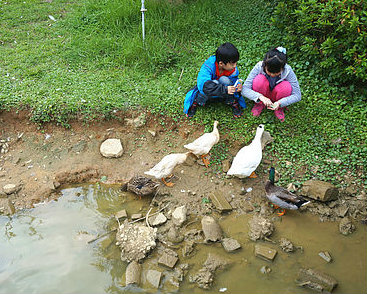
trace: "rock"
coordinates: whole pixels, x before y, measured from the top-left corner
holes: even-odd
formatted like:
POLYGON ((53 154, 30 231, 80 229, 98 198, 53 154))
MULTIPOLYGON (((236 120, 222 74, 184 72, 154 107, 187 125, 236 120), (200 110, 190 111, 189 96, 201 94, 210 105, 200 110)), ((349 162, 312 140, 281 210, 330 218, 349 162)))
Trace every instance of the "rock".
POLYGON ((250 229, 249 232, 249 236, 252 241, 263 240, 267 237, 271 236, 274 230, 274 224, 269 220, 260 216, 258 216, 254 215, 252 219, 249 222, 250 229))
POLYGON ((132 220, 136 220, 142 218, 142 213, 134 213, 136 214, 132 214, 131 217, 132 220))
POLYGON ((115 219, 120 221, 125 219, 126 217, 127 219, 127 213, 125 209, 124 210, 118 211, 115 215, 115 219))
POLYGON ((168 230, 167 237, 168 241, 172 242, 173 243, 179 243, 183 241, 184 237, 183 235, 179 234, 178 230, 173 226, 168 230))
POLYGON ((184 246, 182 249, 182 254, 185 258, 186 257, 192 254, 194 250, 195 246, 196 243, 193 241, 188 241, 184 246))
POLYGON ((219 225, 212 216, 204 216, 201 221, 203 233, 204 233, 205 239, 206 242, 210 241, 214 242, 218 241, 222 239, 222 230, 219 225))
POLYGON ((223 172, 227 173, 230 168, 231 164, 229 160, 224 160, 222 163, 222 168, 223 172))
POLYGON ((118 229, 116 236, 116 245, 120 246, 121 252, 121 260, 130 262, 134 260, 137 261, 142 260, 152 249, 156 247, 157 228, 148 227, 142 224, 136 223, 128 223, 126 219, 125 221, 118 229))
POLYGON ((135 127, 135 128, 139 128, 145 125, 146 123, 146 118, 144 113, 142 114, 138 117, 134 119, 131 119, 125 118, 125 122, 129 125, 131 125, 135 127))
POLYGON ((240 248, 241 248, 241 246, 239 242, 237 240, 229 238, 224 238, 222 241, 222 245, 227 252, 233 252, 240 248))
POLYGON ((214 280, 214 274, 217 270, 221 270, 225 268, 229 263, 226 259, 224 259, 221 257, 214 254, 209 253, 208 257, 203 266, 197 273, 189 278, 190 283, 197 283, 198 287, 205 289, 209 289, 211 286, 214 280))
POLYGON ((272 137, 268 131, 264 131, 261 138, 261 146, 263 150, 265 146, 273 142, 274 140, 274 138, 272 137))
POLYGON ((355 229, 355 225, 354 225, 349 217, 346 217, 342 219, 339 224, 339 229, 340 233, 344 235, 348 235, 354 232, 356 228, 355 229))
POLYGON ((255 246, 255 256, 256 256, 268 261, 273 261, 277 253, 277 252, 275 249, 261 245, 257 244, 255 246))
POLYGON ((337 188, 333 185, 330 183, 317 180, 308 180, 303 184, 302 191, 303 194, 310 198, 324 202, 330 201, 331 200, 335 200, 338 198, 339 192, 337 188))
POLYGON ((332 260, 332 258, 329 252, 325 251, 324 252, 320 252, 317 254, 327 262, 330 263, 332 260))
POLYGON ((271 268, 267 266, 262 266, 260 270, 261 273, 263 274, 267 274, 271 272, 271 268))
POLYGON ((172 219, 174 224, 178 226, 180 226, 186 221, 186 217, 187 211, 185 204, 184 206, 177 207, 172 214, 172 219))
POLYGON ((218 191, 215 191, 215 192, 209 195, 209 197, 216 208, 221 212, 227 212, 232 210, 233 209, 224 196, 222 192, 218 191))
POLYGON ((19 191, 21 187, 18 185, 12 184, 8 184, 4 186, 3 187, 3 191, 8 195, 13 194, 19 191))
POLYGON ((335 210, 335 211, 337 215, 337 216, 341 217, 345 217, 349 209, 350 208, 346 205, 344 205, 337 207, 335 210))
POLYGON ((148 282, 154 287, 158 289, 159 287, 162 275, 162 273, 156 270, 148 270, 146 276, 148 282))
POLYGON ((121 157, 123 153, 123 148, 120 139, 107 139, 101 144, 100 148, 100 152, 102 155, 103 156, 107 158, 116 158, 121 157))
POLYGON ((158 264, 161 265, 165 266, 172 269, 176 264, 178 260, 178 257, 168 254, 165 252, 159 257, 158 262, 158 264))
POLYGON ((299 286, 305 287, 321 292, 325 291, 332 292, 332 291, 338 284, 338 283, 336 279, 326 274, 316 270, 312 269, 305 269, 301 268, 298 274, 298 277, 296 281, 299 286))
POLYGON ((127 266, 126 271, 126 286, 132 284, 134 284, 139 285, 140 283, 141 270, 141 266, 138 262, 134 261, 133 261, 127 266))
POLYGON ((0 214, 1 214, 9 216, 14 214, 15 212, 15 208, 10 199, 6 198, 0 198, 0 214))
POLYGON ((160 213, 155 216, 149 217, 149 222, 151 226, 158 226, 165 223, 167 220, 166 216, 162 213, 160 213))
POLYGON ((292 242, 285 238, 281 238, 279 242, 280 243, 279 245, 281 249, 285 252, 292 252, 296 249, 295 248, 292 242))

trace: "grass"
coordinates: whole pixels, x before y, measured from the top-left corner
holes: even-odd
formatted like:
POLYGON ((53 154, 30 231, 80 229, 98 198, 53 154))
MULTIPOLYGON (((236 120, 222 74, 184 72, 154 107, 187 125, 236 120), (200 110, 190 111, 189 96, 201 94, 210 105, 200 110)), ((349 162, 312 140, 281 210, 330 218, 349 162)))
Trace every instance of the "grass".
MULTIPOLYGON (((146 2, 146 41, 143 45, 141 38, 140 1, 94 0, 44 2, 30 0, 0 2, 0 87, 0 108, 13 111, 25 109, 31 112, 31 120, 41 125, 46 122, 55 122, 68 128, 70 120, 78 116, 89 122, 95 119, 113 119, 115 111, 135 108, 149 109, 153 114, 170 116, 178 122, 185 119, 182 112, 183 100, 186 93, 194 84, 198 70, 202 63, 221 43, 229 41, 235 44, 241 53, 239 64, 240 73, 243 79, 269 48, 282 43, 282 34, 272 26, 270 20, 274 1, 204 0, 171 3, 154 0, 146 2)), ((301 102, 289 107, 285 123, 278 122, 270 112, 265 112, 258 118, 251 117, 250 110, 253 104, 249 102, 243 118, 233 121, 230 108, 220 105, 200 108, 193 121, 205 125, 207 131, 211 130, 214 118, 220 121, 220 131, 243 145, 251 141, 258 124, 263 123, 276 141, 265 150, 264 158, 268 158, 282 173, 280 183, 284 185, 290 182, 301 183, 306 179, 313 178, 329 181, 339 186, 354 184, 361 188, 366 184, 367 148, 365 142, 367 138, 365 119, 367 113, 364 100, 329 84, 292 58, 291 51, 289 64, 294 68, 301 85, 303 96, 301 102)), ((226 145, 219 145, 212 151, 216 163, 215 172, 228 151, 226 145)))

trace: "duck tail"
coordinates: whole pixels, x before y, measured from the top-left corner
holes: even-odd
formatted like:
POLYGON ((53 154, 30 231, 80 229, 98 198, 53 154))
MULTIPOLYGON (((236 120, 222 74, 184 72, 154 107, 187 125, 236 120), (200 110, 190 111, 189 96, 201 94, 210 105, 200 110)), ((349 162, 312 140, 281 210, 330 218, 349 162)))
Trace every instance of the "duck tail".
POLYGON ((310 203, 310 201, 305 200, 301 200, 296 203, 294 204, 299 208, 306 205, 310 203))

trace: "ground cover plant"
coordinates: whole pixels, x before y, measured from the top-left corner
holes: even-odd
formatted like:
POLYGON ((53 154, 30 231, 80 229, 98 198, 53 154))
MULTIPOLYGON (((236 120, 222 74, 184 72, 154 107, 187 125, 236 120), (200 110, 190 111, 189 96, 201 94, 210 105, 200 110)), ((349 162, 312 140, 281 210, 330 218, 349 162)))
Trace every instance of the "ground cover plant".
MULTIPOLYGON (((33 121, 38 123, 55 122, 68 128, 71 119, 78 117, 87 122, 97 119, 112 119, 116 111, 129 109, 148 110, 157 115, 169 116, 178 122, 186 119, 182 112, 183 100, 186 93, 194 84, 198 70, 203 61, 223 42, 229 41, 236 45, 241 54, 239 62, 240 74, 243 79, 269 48, 279 45, 287 47, 286 36, 271 20, 278 1, 203 0, 178 2, 146 1, 146 40, 143 45, 141 38, 140 1, 95 0, 67 1, 10 1, 1 3, 0 34, 0 108, 4 110, 29 110, 33 121)), ((365 120, 367 112, 365 98, 356 94, 349 86, 347 92, 305 65, 314 62, 298 59, 297 47, 289 51, 289 63, 295 70, 300 82, 303 96, 301 102, 289 107, 285 123, 278 122, 270 112, 265 112, 258 118, 251 117, 250 110, 253 104, 249 102, 243 118, 233 120, 230 108, 222 106, 209 106, 198 111, 191 123, 203 124, 210 132, 214 118, 220 122, 220 131, 244 145, 252 141, 257 124, 263 123, 275 140, 264 154, 281 172, 280 184, 299 183, 310 178, 330 181, 339 186, 356 184, 361 188, 366 184, 367 148, 365 143, 367 135, 365 120)), ((226 158, 226 147, 221 145, 215 149, 213 170, 217 171, 220 162, 226 158)))

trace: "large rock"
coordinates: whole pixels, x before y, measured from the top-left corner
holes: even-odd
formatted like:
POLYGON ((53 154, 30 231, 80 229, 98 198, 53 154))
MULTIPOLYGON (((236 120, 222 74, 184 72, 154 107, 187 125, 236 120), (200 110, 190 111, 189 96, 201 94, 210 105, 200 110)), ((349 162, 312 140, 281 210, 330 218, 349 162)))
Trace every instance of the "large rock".
POLYGON ((298 274, 298 277, 296 281, 299 286, 306 287, 317 291, 318 292, 332 292, 332 291, 338 284, 337 280, 334 278, 324 273, 317 270, 311 269, 305 269, 301 268, 298 274))
POLYGON ((224 238, 222 241, 222 245, 224 249, 228 252, 232 252, 236 251, 236 250, 241 248, 241 246, 239 242, 237 240, 229 238, 224 238))
POLYGON ((109 158, 116 158, 120 157, 123 153, 123 148, 120 139, 107 139, 101 144, 100 148, 100 152, 102 155, 103 156, 109 158))
POLYGON ((318 180, 307 180, 303 185, 302 189, 302 193, 310 198, 324 202, 335 200, 338 198, 339 191, 338 190, 335 186, 330 183, 318 180))
POLYGON ((274 249, 269 247, 257 244, 255 246, 255 256, 256 256, 265 260, 269 261, 273 261, 277 253, 277 250, 274 249))
POLYGON ((134 284, 139 285, 140 283, 141 270, 141 266, 138 262, 134 261, 133 261, 127 266, 126 271, 126 286, 132 284, 134 284))
POLYGON ((204 216, 201 221, 203 233, 204 233, 205 239, 206 242, 210 241, 214 242, 219 241, 222 239, 222 230, 221 228, 214 218, 210 216, 204 216))
POLYGON ((249 236, 252 241, 263 240, 267 237, 271 236, 274 230, 274 224, 269 220, 260 216, 255 215, 249 222, 249 226, 250 228, 249 232, 249 236))
POLYGON ((13 194, 19 191, 21 187, 20 186, 20 185, 11 184, 7 184, 3 186, 3 191, 8 195, 13 194))
POLYGON ((342 219, 339 224, 339 229, 340 233, 344 235, 348 235, 354 232, 355 230, 355 226, 352 222, 352 220, 348 217, 346 217, 342 219))
POLYGON ((172 219, 174 224, 178 226, 180 226, 186 221, 187 215, 186 217, 187 211, 187 210, 185 206, 179 206, 181 207, 177 207, 172 214, 172 219))
POLYGON ((159 288, 160 283, 162 275, 163 274, 159 271, 155 270, 148 270, 146 274, 146 278, 147 280, 153 287, 158 288, 159 288))

